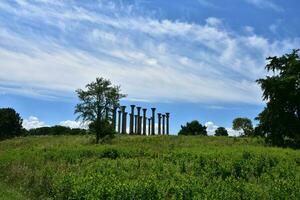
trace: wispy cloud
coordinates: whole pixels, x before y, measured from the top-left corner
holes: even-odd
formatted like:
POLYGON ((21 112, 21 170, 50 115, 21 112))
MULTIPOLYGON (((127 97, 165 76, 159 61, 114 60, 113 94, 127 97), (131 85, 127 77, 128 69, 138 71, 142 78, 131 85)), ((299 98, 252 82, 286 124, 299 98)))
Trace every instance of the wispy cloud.
POLYGON ((269 0, 247 0, 245 1, 259 8, 263 8, 272 9, 272 10, 281 12, 284 11, 283 7, 282 7, 279 5, 275 3, 273 2, 275 1, 269 0))
POLYGON ((250 103, 260 103, 260 90, 254 81, 264 74, 265 57, 284 53, 298 45, 299 39, 288 39, 271 41, 254 33, 250 35, 240 35, 222 26, 222 20, 212 17, 203 24, 198 24, 168 20, 160 20, 150 17, 133 13, 132 8, 120 7, 114 4, 105 5, 101 2, 92 10, 80 4, 65 3, 61 1, 52 4, 46 0, 36 4, 25 1, 18 1, 17 6, 4 2, 0 2, 0 10, 13 16, 15 20, 24 22, 26 25, 0 21, 0 85, 5 92, 15 92, 5 85, 9 82, 22 87, 17 88, 21 91, 30 89, 41 95, 66 96, 74 94, 74 90, 85 85, 97 76, 103 76, 122 86, 123 91, 128 94, 130 99, 137 99, 147 101, 237 102, 250 103))

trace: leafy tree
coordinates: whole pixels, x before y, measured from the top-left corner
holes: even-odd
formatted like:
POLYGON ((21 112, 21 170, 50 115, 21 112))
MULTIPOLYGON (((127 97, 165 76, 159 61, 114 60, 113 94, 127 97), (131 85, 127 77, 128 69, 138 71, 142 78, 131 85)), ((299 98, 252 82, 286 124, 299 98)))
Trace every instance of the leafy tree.
POLYGON ((233 120, 233 130, 240 131, 242 130, 243 132, 242 136, 252 136, 254 131, 253 128, 252 121, 250 119, 246 118, 237 118, 233 120))
POLYGON ((215 131, 215 136, 228 136, 228 131, 223 127, 218 127, 215 131))
POLYGON ((181 126, 181 130, 179 131, 178 135, 203 135, 207 136, 207 132, 206 129, 207 127, 200 124, 199 121, 195 120, 189 123, 189 121, 185 126, 181 126))
POLYGON ((23 121, 20 116, 14 109, 10 108, 1 108, 0 111, 0 139, 4 139, 22 135, 23 131, 22 125, 22 121, 23 121))
POLYGON ((112 124, 112 113, 113 109, 119 106, 119 100, 127 95, 125 95, 120 93, 120 86, 113 86, 109 80, 102 78, 96 78, 96 81, 90 83, 86 85, 86 90, 78 89, 76 91, 78 95, 80 102, 76 105, 75 110, 75 114, 79 114, 77 120, 81 119, 85 122, 90 122, 90 128, 95 131, 96 135, 96 142, 98 143, 100 138, 104 137, 106 135, 114 132, 114 126, 108 126, 108 124, 112 124), (107 130, 110 129, 110 131, 107 130))
POLYGON ((280 57, 270 57, 266 59, 270 62, 265 67, 268 72, 273 72, 273 76, 267 76, 266 78, 257 80, 263 91, 263 99, 267 102, 266 106, 256 119, 259 120, 258 130, 261 131, 261 134, 266 136, 268 142, 275 145, 282 146, 288 143, 300 146, 300 61, 298 53, 298 50, 293 50, 292 54, 287 54, 280 57))

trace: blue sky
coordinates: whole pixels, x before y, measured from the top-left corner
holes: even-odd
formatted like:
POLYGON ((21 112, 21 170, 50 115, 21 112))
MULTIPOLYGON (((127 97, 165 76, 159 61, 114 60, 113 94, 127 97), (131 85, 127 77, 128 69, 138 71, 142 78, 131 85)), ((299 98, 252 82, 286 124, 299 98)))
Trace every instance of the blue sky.
POLYGON ((261 96, 261 91, 255 80, 266 75, 264 68, 268 56, 281 55, 300 47, 300 18, 298 12, 300 2, 296 0, 285 1, 281 0, 217 0, 188 0, 184 1, 174 0, 127 0, 110 1, 106 0, 71 1, 53 0, 2 0, 0 4, 0 107, 14 107, 24 119, 26 128, 58 124, 73 126, 78 126, 73 113, 77 99, 74 91, 100 76, 110 79, 114 84, 121 85, 122 91, 129 95, 121 104, 137 104, 148 108, 157 107, 159 112, 171 112, 171 133, 177 133, 181 125, 194 118, 207 125, 211 134, 218 126, 226 126, 232 135, 237 133, 230 129, 232 121, 235 117, 247 117, 254 119, 264 106, 261 96))

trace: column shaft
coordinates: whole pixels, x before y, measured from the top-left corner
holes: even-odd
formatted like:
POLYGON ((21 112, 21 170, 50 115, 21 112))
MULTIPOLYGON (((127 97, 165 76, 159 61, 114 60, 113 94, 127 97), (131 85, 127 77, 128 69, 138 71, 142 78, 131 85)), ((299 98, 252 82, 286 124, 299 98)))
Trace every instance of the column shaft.
POLYGON ((169 123, 170 113, 166 113, 166 134, 169 135, 169 123))
POLYGON ((122 111, 120 109, 118 112, 118 133, 121 133, 121 115, 122 111))
POLYGON ((151 108, 152 110, 152 117, 151 122, 152 120, 151 133, 153 135, 155 135, 155 112, 156 108, 151 108))
POLYGON ((165 116, 163 113, 162 118, 162 132, 164 136, 165 134, 165 116))
POLYGON ((147 121, 146 114, 147 109, 144 108, 143 111, 143 135, 146 135, 146 127, 147 123, 146 125, 147 121))
POLYGON ((161 135, 161 113, 158 113, 158 135, 161 135))

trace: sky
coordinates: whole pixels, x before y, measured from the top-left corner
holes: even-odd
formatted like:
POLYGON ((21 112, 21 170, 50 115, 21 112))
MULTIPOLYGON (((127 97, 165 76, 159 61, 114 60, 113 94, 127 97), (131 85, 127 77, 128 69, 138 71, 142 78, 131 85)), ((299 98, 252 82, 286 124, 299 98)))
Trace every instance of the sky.
POLYGON ((61 125, 76 127, 80 126, 80 122, 75 121, 74 107, 78 102, 75 89, 83 88, 97 77, 103 77, 111 80, 114 85, 120 85, 122 92, 128 95, 120 104, 128 106, 134 104, 147 108, 156 107, 158 112, 171 112, 170 132, 175 135, 185 123, 192 120, 197 120, 208 127, 209 134, 213 134, 215 129, 220 126, 226 127, 232 136, 240 133, 231 129, 233 119, 237 117, 248 117, 256 124, 255 118, 263 109, 266 103, 261 99, 262 91, 255 81, 268 75, 264 68, 267 63, 266 58, 270 56, 279 56, 300 47, 300 17, 298 13, 300 0, 173 0, 97 0, 76 1, 72 0, 0 0, 0 107, 13 107, 22 117, 24 127, 28 129, 42 126, 61 125))

